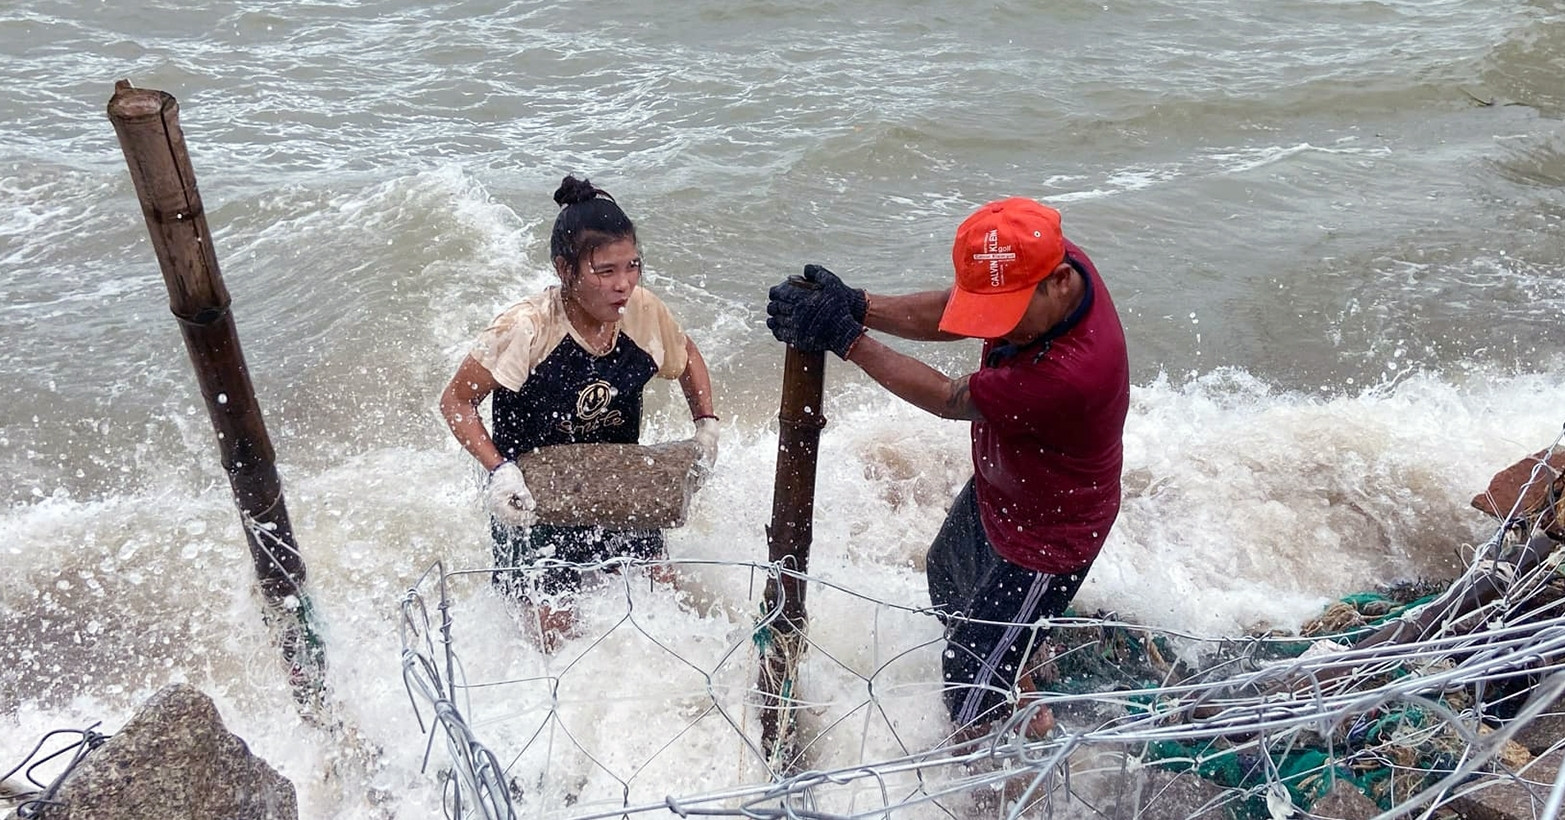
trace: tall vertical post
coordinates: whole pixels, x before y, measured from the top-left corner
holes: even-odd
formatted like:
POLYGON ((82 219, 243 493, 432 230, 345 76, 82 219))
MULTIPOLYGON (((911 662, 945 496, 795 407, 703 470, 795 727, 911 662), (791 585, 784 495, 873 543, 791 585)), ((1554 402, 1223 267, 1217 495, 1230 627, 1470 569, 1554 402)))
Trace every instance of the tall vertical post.
POLYGON ((805 649, 806 608, 805 603, 806 584, 802 575, 807 572, 813 532, 813 509, 820 433, 826 422, 822 409, 825 358, 823 351, 805 352, 789 346, 785 355, 783 385, 779 417, 779 445, 771 523, 766 528, 769 560, 775 568, 764 590, 764 615, 768 620, 758 631, 757 642, 761 649, 758 688, 761 694, 760 715, 762 748, 773 773, 793 770, 797 762, 795 688, 798 663, 805 649))
MULTIPOLYGON (((301 592, 306 570, 288 519, 274 453, 247 369, 198 190, 178 120, 178 102, 163 91, 135 88, 121 79, 106 107, 128 166, 167 289, 171 313, 177 318, 217 439, 224 468, 240 513, 259 586, 272 609, 294 613, 299 626, 304 626, 306 601, 301 592)), ((318 671, 322 659, 312 631, 290 628, 283 643, 285 658, 293 667, 297 696, 300 679, 318 671)))

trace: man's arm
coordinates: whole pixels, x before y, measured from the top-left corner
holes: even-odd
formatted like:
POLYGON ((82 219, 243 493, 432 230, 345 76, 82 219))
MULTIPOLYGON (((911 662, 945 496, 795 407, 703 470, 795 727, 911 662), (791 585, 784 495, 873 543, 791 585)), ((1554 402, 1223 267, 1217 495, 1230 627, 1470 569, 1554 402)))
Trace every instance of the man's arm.
POLYGON ((964 338, 938 330, 939 323, 949 297, 949 290, 943 291, 927 291, 895 296, 866 293, 865 326, 906 339, 922 341, 945 341, 964 338))
POLYGON ((916 359, 896 351, 866 334, 858 339, 849 351, 848 360, 858 365, 876 381, 897 396, 922 409, 942 418, 973 421, 983 419, 968 390, 969 376, 952 379, 916 359))

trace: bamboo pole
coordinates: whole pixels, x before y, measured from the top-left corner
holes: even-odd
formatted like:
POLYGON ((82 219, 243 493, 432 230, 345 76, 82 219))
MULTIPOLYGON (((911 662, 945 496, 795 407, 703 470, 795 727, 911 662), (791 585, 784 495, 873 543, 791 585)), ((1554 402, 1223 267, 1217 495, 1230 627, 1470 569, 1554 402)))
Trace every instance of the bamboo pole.
POLYGON ((779 422, 779 445, 771 523, 766 528, 769 561, 776 568, 764 591, 764 616, 771 620, 759 629, 757 639, 761 652, 758 688, 761 693, 760 715, 762 748, 773 773, 794 769, 797 753, 795 692, 797 664, 805 648, 806 607, 805 602, 806 585, 802 575, 807 572, 813 529, 813 511, 819 436, 827 421, 822 413, 824 352, 804 352, 789 346, 786 352, 779 422))
POLYGON ((129 169, 168 293, 170 309, 178 321, 218 442, 221 460, 241 515, 258 585, 272 609, 291 613, 298 624, 285 623, 283 651, 295 677, 296 688, 317 685, 322 662, 319 644, 307 623, 307 602, 300 590, 307 572, 290 526, 273 450, 240 347, 227 290, 220 272, 194 174, 178 121, 178 102, 168 92, 135 88, 123 79, 117 83, 107 109, 129 169))

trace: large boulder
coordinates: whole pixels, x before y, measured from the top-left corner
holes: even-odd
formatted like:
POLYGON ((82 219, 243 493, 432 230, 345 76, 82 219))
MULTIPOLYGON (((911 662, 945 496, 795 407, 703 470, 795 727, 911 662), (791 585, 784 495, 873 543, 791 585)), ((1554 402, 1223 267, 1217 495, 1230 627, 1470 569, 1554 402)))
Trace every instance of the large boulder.
POLYGON ((249 750, 244 741, 227 730, 209 696, 188 685, 170 685, 153 695, 121 730, 83 760, 62 782, 52 802, 33 815, 40 820, 209 820, 298 820, 295 787, 249 750))
POLYGON ((650 529, 683 527, 691 498, 700 482, 699 448, 691 439, 650 445, 600 443, 547 446, 519 457, 516 461, 537 501, 536 515, 540 523, 561 526, 601 526, 613 529, 650 529))
POLYGON ((1473 507, 1502 520, 1509 518, 1514 511, 1517 517, 1530 522, 1536 520, 1553 539, 1565 539, 1565 492, 1565 450, 1552 453, 1545 449, 1527 457, 1494 475, 1488 487, 1470 501, 1473 507))

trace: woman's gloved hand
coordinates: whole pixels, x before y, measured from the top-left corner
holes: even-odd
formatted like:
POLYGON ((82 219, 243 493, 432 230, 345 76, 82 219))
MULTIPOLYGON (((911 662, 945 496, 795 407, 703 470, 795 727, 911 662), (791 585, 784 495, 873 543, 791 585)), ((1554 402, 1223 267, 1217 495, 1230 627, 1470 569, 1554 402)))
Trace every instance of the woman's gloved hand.
POLYGON ((700 451, 699 461, 704 468, 709 471, 714 467, 717 459, 719 435, 719 420, 714 416, 705 416, 695 421, 695 433, 693 439, 700 451))
POLYGON ((492 471, 485 489, 485 505, 491 516, 501 524, 513 527, 528 527, 536 522, 536 501, 526 484, 523 473, 514 461, 506 461, 492 471))

